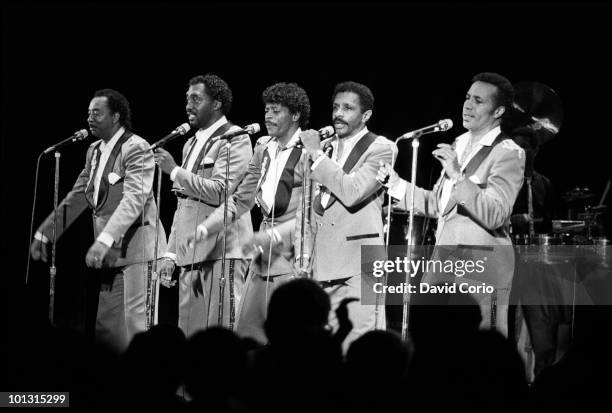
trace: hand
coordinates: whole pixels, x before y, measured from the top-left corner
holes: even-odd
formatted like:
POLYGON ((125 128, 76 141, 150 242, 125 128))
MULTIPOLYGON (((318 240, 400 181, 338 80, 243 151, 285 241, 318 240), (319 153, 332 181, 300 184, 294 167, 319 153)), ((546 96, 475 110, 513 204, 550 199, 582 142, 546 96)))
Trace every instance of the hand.
POLYGON ((160 281, 163 286, 169 288, 174 286, 178 282, 175 280, 171 280, 175 269, 175 263, 172 259, 168 258, 163 258, 159 264, 159 270, 158 272, 160 276, 160 281))
POLYGON ((392 173, 394 172, 389 164, 382 162, 384 161, 379 161, 379 168, 376 177, 377 181, 381 183, 384 187, 389 187, 389 181, 392 173))
POLYGON ((300 262, 301 256, 296 256, 293 265, 294 272, 296 277, 305 278, 312 278, 312 269, 310 265, 310 258, 308 254, 305 254, 303 259, 304 265, 300 267, 300 262))
POLYGON ((169 152, 161 148, 157 148, 154 153, 155 163, 160 166, 163 172, 170 174, 177 165, 172 156, 169 152))
POLYGON ((87 267, 99 269, 102 268, 102 264, 109 250, 109 247, 99 241, 95 241, 88 251, 85 258, 87 267))
POLYGON ((305 149, 307 150, 311 157, 315 156, 317 151, 321 149, 321 141, 320 136, 318 131, 310 129, 312 130, 301 131, 300 138, 303 144, 305 149))
POLYGON ((36 261, 42 259, 43 262, 47 263, 48 259, 48 252, 49 244, 36 239, 35 238, 32 242, 30 251, 32 259, 36 261))
POLYGON ((442 143, 437 145, 438 149, 434 150, 432 153, 436 159, 438 159, 442 165, 445 171, 447 176, 452 179, 458 179, 461 175, 460 167, 457 159, 457 155, 455 151, 451 145, 442 143))
POLYGON ((178 246, 180 252, 184 255, 186 255, 189 249, 194 248, 196 244, 204 240, 208 234, 208 230, 202 225, 197 225, 195 234, 191 234, 187 236, 183 242, 178 246))
POLYGON ((267 260, 268 256, 267 255, 269 251, 271 244, 272 239, 267 230, 259 231, 253 234, 253 236, 243 243, 242 248, 243 254, 247 255, 253 253, 257 256, 257 255, 261 254, 267 260))
POLYGON ((348 313, 348 304, 352 302, 359 301, 358 298, 352 297, 347 297, 342 300, 339 305, 335 312, 338 323, 338 329, 335 334, 335 337, 342 343, 348 334, 349 334, 353 327, 353 324, 349 318, 348 313))

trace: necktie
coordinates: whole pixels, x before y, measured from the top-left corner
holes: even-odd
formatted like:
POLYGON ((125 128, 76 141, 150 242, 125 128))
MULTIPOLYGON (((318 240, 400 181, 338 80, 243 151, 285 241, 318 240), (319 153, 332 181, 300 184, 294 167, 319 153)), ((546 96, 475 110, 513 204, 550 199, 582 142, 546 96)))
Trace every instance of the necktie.
POLYGON ((90 172, 90 177, 88 185, 85 192, 87 197, 90 199, 92 204, 95 205, 97 204, 97 200, 93 198, 95 190, 95 181, 97 172, 99 168, 100 161, 101 155, 101 151, 99 145, 96 148, 94 156, 95 162, 94 166, 90 172))

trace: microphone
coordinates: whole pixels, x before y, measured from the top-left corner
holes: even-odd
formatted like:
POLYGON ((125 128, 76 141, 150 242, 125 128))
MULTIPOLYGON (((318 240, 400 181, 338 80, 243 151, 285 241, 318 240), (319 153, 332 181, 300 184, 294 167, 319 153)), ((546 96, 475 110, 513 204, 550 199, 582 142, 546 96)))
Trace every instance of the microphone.
POLYGON ((452 128, 453 124, 452 120, 448 119, 443 119, 445 120, 441 120, 435 124, 419 129, 412 131, 400 136, 398 140, 405 139, 410 139, 417 138, 425 134, 427 134, 446 131, 452 128))
POLYGON ((250 135, 258 133, 261 129, 259 123, 254 123, 248 125, 241 129, 238 129, 233 131, 229 131, 217 137, 213 138, 213 141, 222 140, 230 140, 237 136, 246 134, 250 135))
MULTIPOLYGON (((326 126, 322 128, 317 131, 322 139, 326 139, 334 135, 335 133, 335 129, 331 126, 326 126)), ((299 139, 296 145, 299 148, 304 148, 304 146, 301 140, 302 139, 299 139)))
POLYGON ((73 142, 81 141, 85 139, 89 136, 89 132, 85 129, 81 129, 68 138, 46 149, 43 153, 47 154, 73 142))
POLYGON ((331 126, 327 126, 318 130, 319 134, 322 137, 320 138, 326 139, 334 135, 335 133, 335 129, 331 126))
POLYGON ((153 144, 150 149, 154 150, 157 148, 162 146, 172 140, 178 137, 185 135, 191 128, 188 123, 183 123, 169 134, 163 138, 153 144))

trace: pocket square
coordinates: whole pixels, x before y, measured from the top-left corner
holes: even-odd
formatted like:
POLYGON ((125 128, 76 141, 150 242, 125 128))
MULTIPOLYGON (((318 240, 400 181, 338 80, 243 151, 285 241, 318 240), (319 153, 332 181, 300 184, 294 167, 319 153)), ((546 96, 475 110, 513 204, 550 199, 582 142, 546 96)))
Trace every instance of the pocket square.
POLYGON ((214 159, 213 159, 209 157, 205 157, 202 162, 202 165, 205 166, 212 166, 214 163, 214 159))
POLYGON ((482 182, 478 176, 474 175, 473 175, 469 177, 469 180, 478 185, 482 184, 482 182))
POLYGON ((108 180, 111 185, 113 185, 123 178, 117 174, 113 172, 111 172, 108 176, 108 180))

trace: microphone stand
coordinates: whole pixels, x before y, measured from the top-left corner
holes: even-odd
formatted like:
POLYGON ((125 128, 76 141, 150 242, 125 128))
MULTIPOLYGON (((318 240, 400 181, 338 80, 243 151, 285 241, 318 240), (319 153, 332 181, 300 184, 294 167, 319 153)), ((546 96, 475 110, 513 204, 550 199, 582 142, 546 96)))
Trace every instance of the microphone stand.
POLYGON ((157 197, 156 202, 157 204, 156 213, 154 255, 152 265, 150 277, 148 280, 150 291, 147 291, 147 299, 146 308, 147 312, 146 317, 146 329, 148 330, 157 323, 157 310, 159 297, 158 292, 158 287, 157 283, 158 279, 158 256, 159 234, 161 200, 162 168, 158 165, 155 169, 157 173, 157 197))
POLYGON ((53 227, 51 262, 49 269, 50 280, 49 287, 49 320, 52 326, 54 323, 54 309, 55 297, 56 259, 57 229, 58 202, 59 184, 59 173, 61 152, 55 150, 55 163, 54 186, 54 204, 53 227))
MULTIPOLYGON (((391 195, 387 191, 388 203, 387 208, 388 208, 386 220, 387 231, 385 235, 385 247, 387 258, 389 260, 389 244, 390 240, 391 220, 392 199, 391 195)), ((375 329, 379 329, 379 308, 380 304, 381 294, 376 294, 375 317, 375 329)), ((390 174, 392 170, 393 171, 396 158, 395 153, 393 153, 390 168, 390 174)), ((388 281, 388 271, 385 270, 385 274, 383 280, 383 288, 387 285, 388 281)), ((386 302, 386 293, 383 293, 385 298, 383 298, 383 306, 386 302)))
MULTIPOLYGON (((218 324, 218 325, 223 326, 223 308, 224 300, 225 278, 226 256, 227 242, 228 210, 229 174, 229 172, 231 145, 231 139, 228 139, 226 146, 227 150, 226 157, 226 163, 224 195, 224 215, 223 220, 224 230, 221 269, 221 276, 219 284, 218 324)), ((229 329, 233 331, 234 327, 234 320, 235 316, 234 312, 234 285, 233 262, 230 263, 229 280, 229 302, 230 306, 229 329)))
MULTIPOLYGON (((419 146, 419 138, 423 133, 418 133, 412 140, 412 153, 411 176, 410 204, 409 213, 407 248, 406 257, 411 260, 412 250, 412 245, 414 238, 414 202, 416 182, 417 172, 418 150, 419 146)), ((411 299, 410 284, 410 274, 408 270, 406 273, 406 286, 408 287, 404 293, 401 337, 404 342, 407 338, 408 327, 409 321, 409 307, 411 299)))

